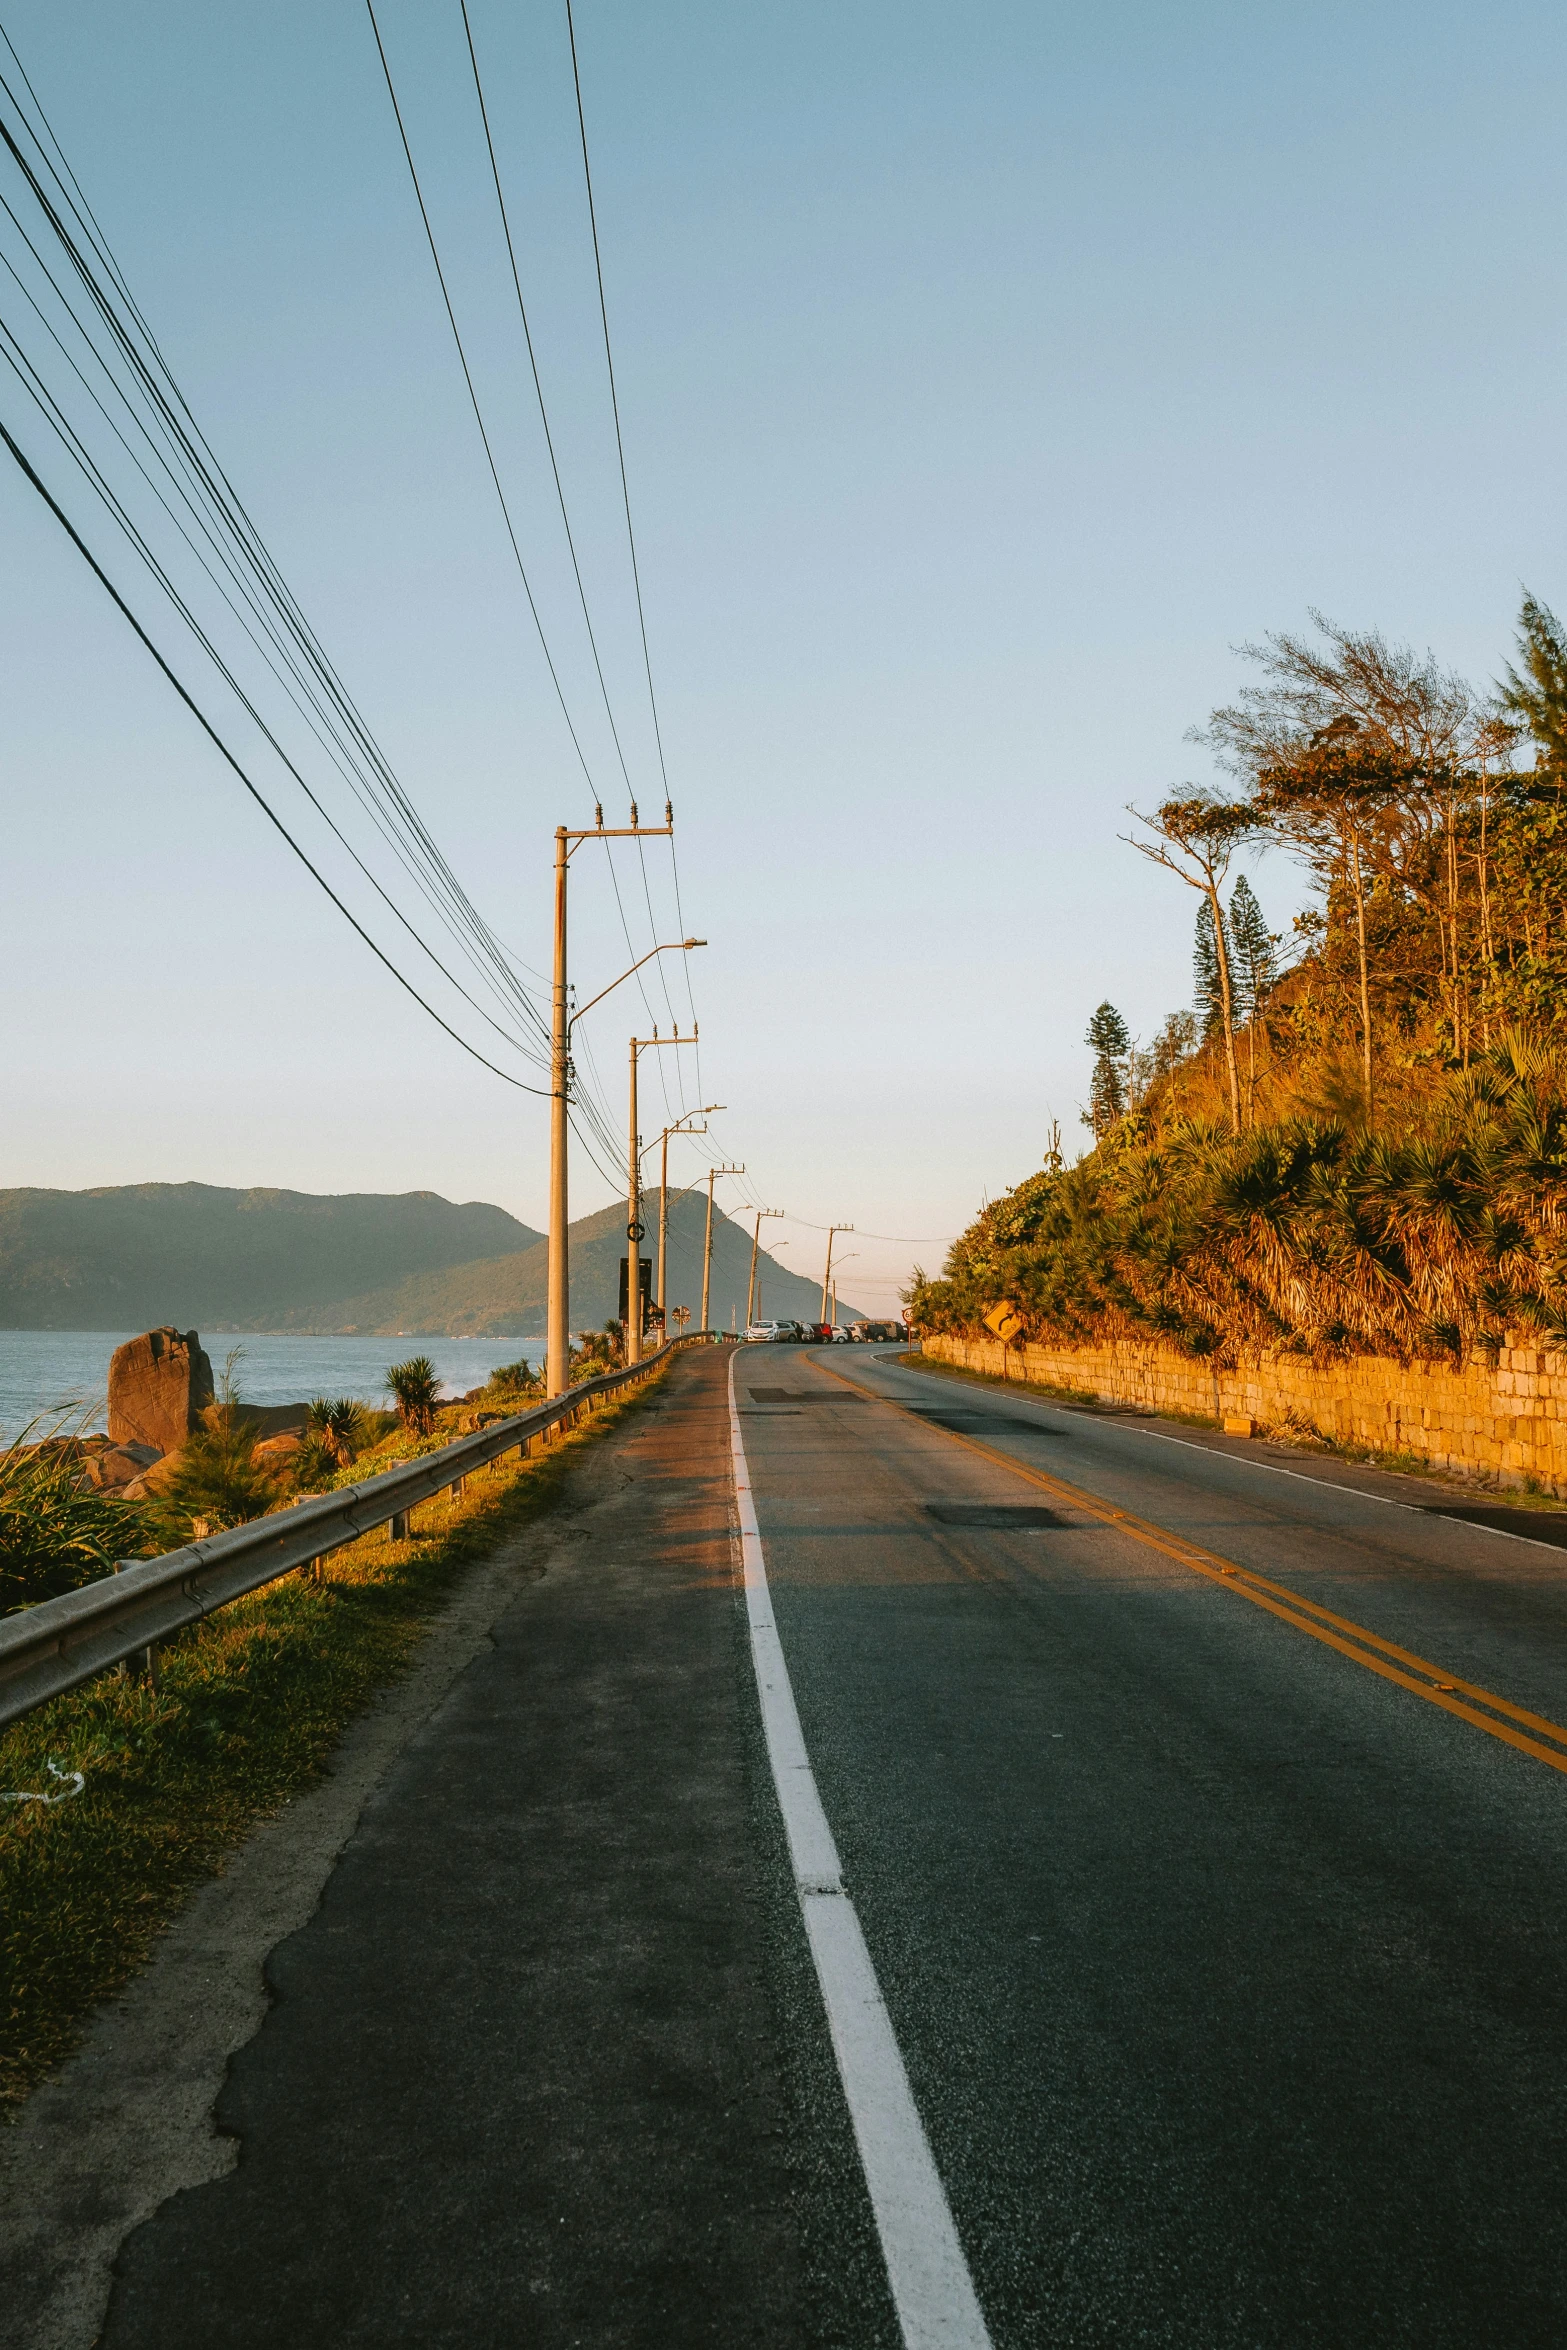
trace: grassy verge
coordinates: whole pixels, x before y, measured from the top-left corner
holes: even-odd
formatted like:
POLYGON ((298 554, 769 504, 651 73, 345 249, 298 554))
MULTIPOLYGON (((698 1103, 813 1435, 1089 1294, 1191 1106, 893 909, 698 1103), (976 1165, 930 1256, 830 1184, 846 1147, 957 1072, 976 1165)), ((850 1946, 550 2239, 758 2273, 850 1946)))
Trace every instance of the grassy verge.
MULTIPOLYGON (((1559 1513, 1567 1505, 1531 1481, 1515 1488, 1487 1478, 1457 1478, 1434 1467, 1419 1455, 1382 1451, 1330 1438, 1316 1429, 1307 1434, 1278 1429, 1265 1430, 1264 1440, 1292 1450, 1424 1480, 1451 1495, 1499 1502, 1510 1508, 1559 1513)), ((1217 1433, 1217 1422, 1210 1417, 1110 1403, 1080 1390, 999 1377, 911 1352, 895 1358, 902 1366, 930 1375, 998 1390, 1023 1393, 1111 1416, 1142 1415, 1217 1433)))
POLYGON ((344 1728, 401 1669, 464 1568, 553 1504, 570 1457, 636 1401, 610 1405, 538 1456, 471 1477, 465 1495, 421 1504, 409 1541, 371 1534, 324 1562, 322 1582, 296 1573, 229 1607, 159 1650, 159 1689, 108 1673, 0 1733, 0 1790, 54 1788, 48 1765, 86 1774, 83 1793, 54 1804, 0 1805, 0 2105, 22 2099, 76 2044, 92 2007, 125 1983, 194 1885, 212 1873, 255 1824, 314 1781, 344 1728))

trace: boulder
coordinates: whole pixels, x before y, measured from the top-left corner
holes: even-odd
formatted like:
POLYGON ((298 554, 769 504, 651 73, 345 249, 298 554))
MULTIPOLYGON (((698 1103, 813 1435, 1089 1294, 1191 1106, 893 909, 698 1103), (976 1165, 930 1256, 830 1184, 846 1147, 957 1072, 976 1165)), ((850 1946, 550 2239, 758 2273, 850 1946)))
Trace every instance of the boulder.
POLYGON ((108 1394, 109 1435, 112 1444, 140 1443, 163 1455, 176 1451, 199 1425, 201 1414, 214 1398, 211 1364, 195 1331, 183 1333, 165 1326, 126 1342, 111 1357, 108 1394))
POLYGON ((253 1446, 253 1459, 275 1466, 284 1465, 303 1449, 303 1438, 296 1430, 285 1430, 278 1434, 264 1438, 253 1446))
POLYGON ((86 1481, 100 1490, 117 1491, 143 1476, 161 1456, 149 1445, 133 1443, 107 1448, 84 1458, 82 1468, 86 1481))

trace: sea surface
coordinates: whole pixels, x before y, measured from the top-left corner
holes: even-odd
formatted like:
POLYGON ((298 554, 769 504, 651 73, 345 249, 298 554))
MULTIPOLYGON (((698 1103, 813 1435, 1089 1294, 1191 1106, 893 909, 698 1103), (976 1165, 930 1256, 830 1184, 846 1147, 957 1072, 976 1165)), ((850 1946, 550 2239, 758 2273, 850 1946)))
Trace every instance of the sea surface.
MULTIPOLYGON (((461 1394, 485 1381, 493 1367, 525 1357, 537 1367, 544 1353, 545 1338, 367 1337, 226 1333, 204 1341, 218 1383, 232 1350, 234 1384, 241 1398, 259 1405, 290 1403, 319 1395, 350 1396, 384 1408, 386 1367, 420 1353, 430 1356, 447 1394, 461 1394)), ((0 1442, 11 1440, 34 1421, 100 1431, 107 1427, 106 1392, 110 1355, 133 1332, 0 1332, 0 1442)))

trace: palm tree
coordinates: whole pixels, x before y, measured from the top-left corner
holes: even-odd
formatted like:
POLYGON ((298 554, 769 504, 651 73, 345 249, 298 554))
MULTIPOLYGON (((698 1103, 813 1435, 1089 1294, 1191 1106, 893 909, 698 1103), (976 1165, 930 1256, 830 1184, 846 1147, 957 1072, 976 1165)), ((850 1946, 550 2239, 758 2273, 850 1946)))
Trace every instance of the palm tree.
POLYGON ((386 1388, 393 1398, 405 1430, 412 1436, 424 1437, 433 1432, 440 1385, 433 1363, 428 1357, 419 1356, 388 1368, 385 1374, 386 1388))

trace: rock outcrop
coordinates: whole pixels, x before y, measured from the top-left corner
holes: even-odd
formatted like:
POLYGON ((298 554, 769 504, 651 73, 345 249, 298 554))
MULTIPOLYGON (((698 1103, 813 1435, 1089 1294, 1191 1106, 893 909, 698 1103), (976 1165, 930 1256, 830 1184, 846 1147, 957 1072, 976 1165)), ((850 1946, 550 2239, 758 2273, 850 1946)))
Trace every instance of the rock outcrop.
POLYGON ((132 1443, 108 1446, 86 1454, 81 1464, 84 1481, 95 1489, 114 1495, 145 1474, 160 1456, 150 1444, 132 1443))
POLYGON ((176 1451, 199 1426, 202 1412, 215 1400, 211 1366, 196 1331, 182 1333, 168 1326, 145 1333, 116 1349, 110 1362, 108 1397, 109 1434, 112 1445, 136 1444, 153 1447, 160 1455, 176 1451))

